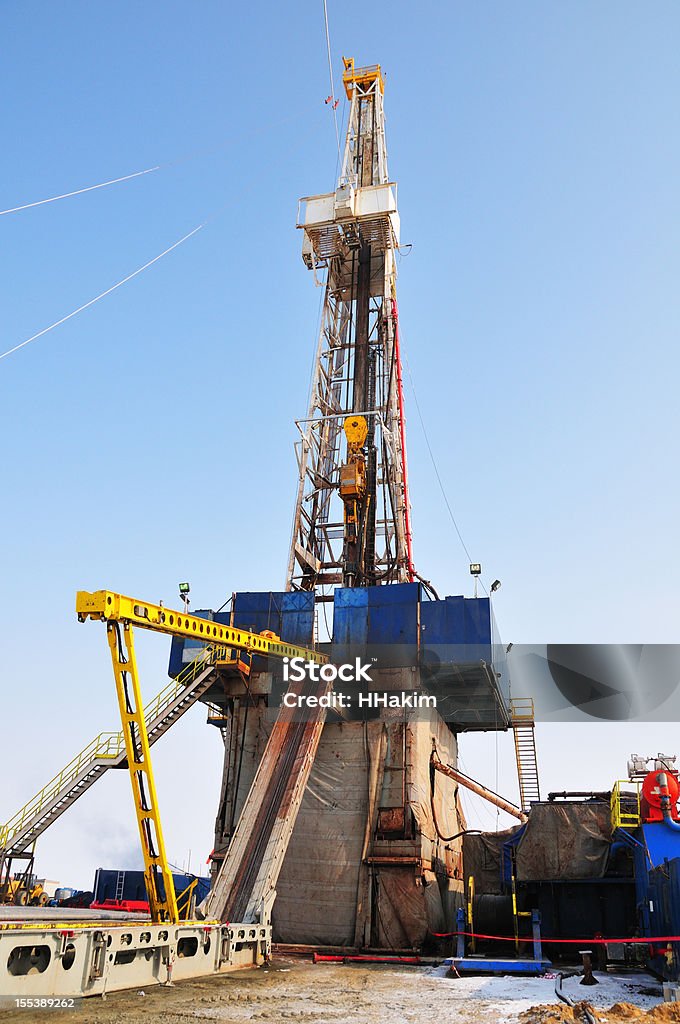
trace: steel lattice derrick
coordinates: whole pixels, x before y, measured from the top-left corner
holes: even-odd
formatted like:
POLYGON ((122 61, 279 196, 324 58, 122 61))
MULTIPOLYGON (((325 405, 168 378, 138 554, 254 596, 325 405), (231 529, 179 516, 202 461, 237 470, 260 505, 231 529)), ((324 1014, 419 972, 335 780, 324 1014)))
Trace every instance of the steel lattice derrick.
POLYGON ((385 141, 382 74, 379 67, 354 69, 353 61, 346 61, 343 81, 351 101, 341 177, 335 192, 301 200, 298 226, 304 230, 303 260, 315 274, 325 272, 325 293, 307 419, 297 422, 301 437, 296 447, 299 477, 287 578, 287 589, 312 589, 338 584, 353 586, 413 580, 403 428, 403 403, 397 336, 395 249, 398 245, 399 225, 395 186, 389 182, 385 141), (350 454, 343 431, 346 420, 353 415, 366 419, 366 441, 361 451, 351 456, 364 464, 365 488, 356 498, 342 494, 339 475, 350 454))

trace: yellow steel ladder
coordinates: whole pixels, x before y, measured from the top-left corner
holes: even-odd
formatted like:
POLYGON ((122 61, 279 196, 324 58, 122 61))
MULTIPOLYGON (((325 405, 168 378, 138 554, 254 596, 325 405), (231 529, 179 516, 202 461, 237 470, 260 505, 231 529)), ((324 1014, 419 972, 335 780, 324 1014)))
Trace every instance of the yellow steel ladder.
POLYGON ((532 698, 511 698, 511 723, 513 731, 518 776, 521 808, 526 812, 530 810, 531 803, 540 800, 540 787, 535 738, 534 702, 532 698))

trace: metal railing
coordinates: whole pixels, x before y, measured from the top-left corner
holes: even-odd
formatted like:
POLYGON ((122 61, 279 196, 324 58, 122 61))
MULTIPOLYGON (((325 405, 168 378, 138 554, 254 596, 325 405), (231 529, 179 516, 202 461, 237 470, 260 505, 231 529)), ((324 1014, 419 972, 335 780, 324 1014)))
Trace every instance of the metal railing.
POLYGON ((198 883, 198 878, 194 878, 189 884, 181 893, 177 895, 176 900, 180 919, 189 920, 192 909, 192 900, 194 892, 198 883))
POLYGON ((641 822, 640 802, 641 790, 641 783, 629 780, 617 780, 614 784, 611 795, 611 817, 612 831, 618 828, 629 829, 638 827, 641 822), (635 810, 630 810, 630 804, 634 804, 635 810), (634 792, 630 791, 632 787, 636 788, 634 792), (623 785, 628 789, 622 790, 623 785), (626 805, 624 809, 624 800, 626 805))
POLYGON ((510 702, 512 722, 516 724, 524 724, 533 726, 535 721, 534 699, 530 697, 515 698, 511 698, 510 702))
MULTIPOLYGON (((101 732, 11 818, 0 829, 0 851, 7 849, 11 842, 22 830, 28 822, 35 818, 63 791, 65 796, 81 775, 98 762, 113 761, 123 754, 125 749, 122 732, 101 732)), ((175 679, 170 681, 143 709, 147 726, 151 725, 199 673, 227 651, 224 646, 205 645, 175 679)))

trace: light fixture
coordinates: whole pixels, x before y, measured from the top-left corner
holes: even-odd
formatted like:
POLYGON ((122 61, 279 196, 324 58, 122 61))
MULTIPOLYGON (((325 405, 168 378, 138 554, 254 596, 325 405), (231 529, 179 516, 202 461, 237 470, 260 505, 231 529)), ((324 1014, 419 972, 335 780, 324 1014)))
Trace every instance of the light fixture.
POLYGON ((185 613, 188 612, 189 604, 190 584, 187 582, 179 582, 179 595, 184 605, 184 609, 185 613))
POLYGON ((501 581, 497 579, 492 582, 490 589, 491 593, 493 593, 500 589, 501 585, 501 581))
POLYGON ((481 576, 482 568, 481 563, 470 563, 470 574, 475 577, 481 576))

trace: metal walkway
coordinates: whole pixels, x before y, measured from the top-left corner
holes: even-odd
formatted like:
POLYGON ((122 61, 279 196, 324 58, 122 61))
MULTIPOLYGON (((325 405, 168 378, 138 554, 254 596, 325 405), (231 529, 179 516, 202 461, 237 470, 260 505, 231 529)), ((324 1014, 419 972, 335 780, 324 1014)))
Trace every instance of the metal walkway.
POLYGON ((532 698, 513 698, 511 702, 511 723, 513 731, 520 795, 520 804, 523 811, 528 812, 532 802, 540 801, 540 787, 535 738, 534 702, 532 698))
MULTIPOLYGON (((276 896, 276 885, 320 740, 327 709, 318 707, 301 710, 282 707, 274 724, 250 790, 243 807, 223 863, 201 910, 207 918, 228 921, 269 924, 272 906, 276 896)), ((332 691, 332 683, 322 681, 315 684, 307 682, 289 687, 289 692, 320 697, 332 691)))
MULTIPOLYGON (((9 858, 19 855, 29 848, 43 832, 109 769, 128 767, 122 732, 103 732, 97 736, 0 829, 0 865, 9 858)), ((177 678, 166 685, 143 710, 151 745, 155 742, 195 703, 207 692, 215 680, 215 662, 225 649, 208 646, 189 664, 177 678)))

